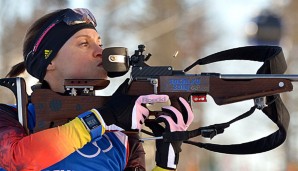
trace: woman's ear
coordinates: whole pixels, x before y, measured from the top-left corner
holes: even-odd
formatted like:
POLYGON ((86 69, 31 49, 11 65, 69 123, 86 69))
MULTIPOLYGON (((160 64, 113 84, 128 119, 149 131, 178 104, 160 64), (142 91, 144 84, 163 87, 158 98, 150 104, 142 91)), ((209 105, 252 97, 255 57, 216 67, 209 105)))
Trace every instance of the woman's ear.
POLYGON ((47 71, 54 70, 55 70, 55 65, 52 61, 47 67, 47 71))

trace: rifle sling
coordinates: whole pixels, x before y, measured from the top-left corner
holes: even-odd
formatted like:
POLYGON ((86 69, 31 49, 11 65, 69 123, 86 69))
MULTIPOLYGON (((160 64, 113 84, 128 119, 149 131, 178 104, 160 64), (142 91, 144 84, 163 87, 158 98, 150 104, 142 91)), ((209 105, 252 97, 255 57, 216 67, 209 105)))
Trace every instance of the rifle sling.
MULTIPOLYGON (((278 130, 271 134, 262 138, 252 141, 239 144, 222 145, 218 144, 205 143, 189 141, 183 141, 186 143, 190 144, 216 152, 230 154, 252 154, 259 153, 271 150, 279 146, 285 141, 290 118, 289 114, 279 95, 272 96, 266 96, 266 100, 273 103, 262 109, 263 113, 278 126, 278 130)), ((283 74, 287 67, 281 47, 275 46, 248 46, 228 50, 217 53, 198 60, 195 65, 203 65, 219 61, 230 60, 249 60, 263 62, 265 63, 258 69, 257 74, 283 74)), ((225 123, 212 125, 208 127, 199 128, 193 131, 175 132, 171 136, 163 135, 167 141, 171 141, 169 138, 173 137, 173 139, 178 136, 187 140, 192 137, 200 135, 211 138, 220 133, 223 133, 224 129, 230 126, 230 124, 251 115, 255 109, 254 105, 249 111, 229 122, 225 123)))
POLYGON ((224 132, 224 129, 227 128, 233 123, 237 121, 245 118, 251 115, 255 111, 256 107, 257 106, 253 106, 250 110, 237 117, 230 121, 225 123, 210 125, 211 126, 201 127, 200 128, 190 131, 183 131, 169 132, 165 132, 163 133, 163 137, 164 141, 168 142, 179 141, 183 141, 187 143, 191 141, 186 141, 189 139, 198 136, 203 136, 203 137, 212 139, 215 136, 224 132))

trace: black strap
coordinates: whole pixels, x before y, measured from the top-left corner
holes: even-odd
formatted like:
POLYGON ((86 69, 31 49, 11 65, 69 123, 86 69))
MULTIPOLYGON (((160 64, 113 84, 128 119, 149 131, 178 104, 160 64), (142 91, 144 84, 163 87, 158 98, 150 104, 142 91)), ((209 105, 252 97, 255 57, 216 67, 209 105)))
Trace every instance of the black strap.
MULTIPOLYGON (((189 138, 200 135, 211 138, 218 134, 223 133, 225 128, 229 127, 231 123, 244 118, 252 114, 256 107, 252 107, 249 111, 227 123, 217 124, 206 127, 199 128, 193 131, 177 132, 162 135, 166 141, 186 140, 185 143, 191 144, 211 151, 230 154, 252 154, 259 153, 271 150, 279 146, 285 141, 290 118, 289 114, 279 95, 272 96, 267 96, 266 101, 273 102, 261 111, 280 128, 275 132, 262 138, 256 140, 239 144, 235 144, 225 145, 206 143, 187 141, 189 138)), ((200 59, 192 65, 185 69, 186 72, 196 65, 203 65, 215 62, 227 60, 247 60, 263 62, 263 65, 258 69, 257 74, 283 74, 287 67, 281 47, 275 46, 248 46, 228 50, 213 54, 204 58, 200 59)))
POLYGON ((259 69, 256 74, 280 74, 284 73, 287 68, 287 66, 282 50, 282 48, 278 46, 247 46, 245 47, 241 47, 227 50, 216 53, 205 57, 198 60, 194 63, 185 69, 184 72, 186 72, 193 68, 194 66, 199 65, 204 65, 212 63, 217 62, 228 60, 247 60, 251 61, 264 62, 264 63, 259 69))

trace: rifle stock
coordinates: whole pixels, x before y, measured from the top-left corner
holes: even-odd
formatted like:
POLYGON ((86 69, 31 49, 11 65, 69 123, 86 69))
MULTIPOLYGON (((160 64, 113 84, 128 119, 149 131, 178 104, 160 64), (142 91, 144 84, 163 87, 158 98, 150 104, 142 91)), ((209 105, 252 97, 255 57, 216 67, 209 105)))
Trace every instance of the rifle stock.
MULTIPOLYGON (((293 87, 290 80, 282 78, 271 78, 241 79, 228 80, 222 79, 216 76, 187 75, 183 76, 159 76, 157 90, 152 80, 136 80, 131 82, 127 94, 137 96, 135 95, 158 94, 165 94, 169 95, 171 101, 171 105, 179 109, 180 107, 177 100, 179 96, 189 100, 191 96, 210 95, 214 100, 217 105, 223 105, 256 98, 260 97, 269 96, 289 91, 292 91, 293 87)), ((32 103, 35 105, 36 115, 36 127, 34 131, 38 131, 63 124, 74 118, 78 115, 92 108, 101 106, 108 100, 109 96, 64 96, 47 89, 38 89, 33 91, 31 98, 32 103)))
MULTIPOLYGON (((95 107, 101 106, 108 100, 109 96, 100 96, 102 97, 92 95, 88 96, 67 96, 56 93, 49 89, 37 89, 32 92, 31 97, 31 102, 35 105, 36 121, 36 127, 34 128, 34 132, 41 131, 49 128, 58 126, 66 123, 80 114, 95 107)), ((74 79, 74 83, 69 86, 81 86, 86 80, 79 81, 74 79)), ((93 80, 86 83, 82 86, 89 86, 96 87, 94 84, 94 80, 93 80), (87 84, 90 83, 90 85, 87 84)), ((107 84, 104 86, 98 86, 101 88, 107 86, 107 84)))

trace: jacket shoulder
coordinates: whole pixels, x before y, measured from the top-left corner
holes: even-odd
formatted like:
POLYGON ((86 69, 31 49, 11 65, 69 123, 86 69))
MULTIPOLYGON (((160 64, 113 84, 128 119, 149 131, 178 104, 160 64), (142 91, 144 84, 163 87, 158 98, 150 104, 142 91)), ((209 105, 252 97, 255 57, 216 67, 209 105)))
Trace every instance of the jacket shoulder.
POLYGON ((17 110, 14 106, 9 105, 0 103, 0 116, 8 116, 18 121, 18 117, 17 110))

